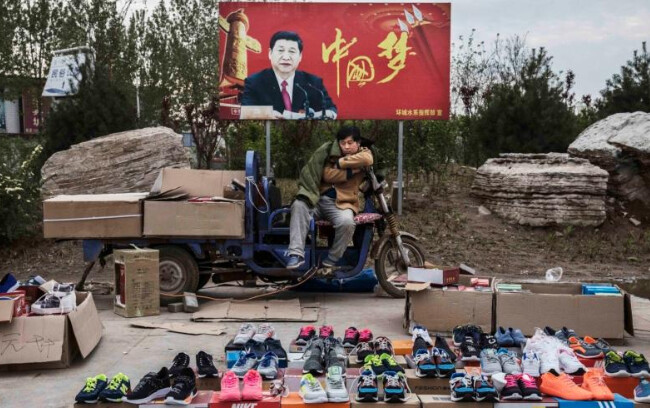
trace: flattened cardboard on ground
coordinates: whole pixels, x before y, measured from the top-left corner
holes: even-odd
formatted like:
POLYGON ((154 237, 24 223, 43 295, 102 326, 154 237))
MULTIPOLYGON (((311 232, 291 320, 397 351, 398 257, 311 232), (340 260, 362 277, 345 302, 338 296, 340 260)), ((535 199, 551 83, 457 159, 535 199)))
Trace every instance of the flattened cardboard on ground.
POLYGON ((208 202, 164 201, 145 201, 144 210, 144 236, 151 237, 165 237, 169 236, 180 237, 242 238, 245 236, 244 227, 244 201, 224 199, 218 201, 208 202))
POLYGON ((10 323, 0 324, 0 338, 3 344, 0 354, 0 370, 6 370, 10 371, 69 367, 78 352, 84 359, 89 355, 101 339, 103 328, 96 309, 92 295, 87 292, 76 292, 77 306, 76 310, 66 315, 30 316, 17 317, 10 323))
POLYGON ((152 193, 158 193, 172 190, 178 188, 183 192, 193 197, 202 196, 215 196, 220 197, 224 196, 224 187, 230 184, 233 178, 237 179, 243 184, 245 180, 245 171, 241 170, 237 171, 229 170, 202 170, 188 169, 164 168, 160 172, 151 190, 152 193))
POLYGON ((311 307, 302 307, 298 299, 281 300, 277 299, 269 300, 257 300, 245 302, 237 302, 233 301, 221 302, 213 301, 202 305, 200 310, 192 315, 192 320, 197 321, 213 320, 228 321, 279 321, 312 322, 317 320, 319 308, 311 307))
POLYGON ((159 323, 149 320, 139 320, 135 321, 131 321, 130 325, 134 327, 147 328, 156 328, 165 329, 171 332, 193 335, 213 335, 218 336, 226 333, 226 327, 220 325, 207 322, 167 322, 159 323))
POLYGON ((124 317, 137 317, 159 315, 160 311, 159 278, 159 251, 151 249, 125 249, 121 250, 115 250, 113 254, 115 267, 114 313, 124 317))
POLYGON ((82 239, 87 238, 99 239, 104 238, 137 238, 142 236, 142 200, 149 194, 145 193, 124 193, 120 194, 80 195, 60 195, 43 201, 43 220, 44 238, 82 239))
POLYGON ((529 281, 507 281, 507 283, 514 283, 521 284, 524 293, 496 291, 496 308, 495 313, 497 326, 520 328, 525 335, 532 336, 536 327, 549 326, 553 328, 560 328, 564 326, 574 330, 580 335, 588 335, 598 338, 623 339, 626 329, 632 336, 634 333, 629 295, 621 290, 621 294, 595 295, 582 295, 581 283, 529 281))
MULTIPOLYGON (((408 283, 406 287, 407 293, 405 301, 404 328, 408 330, 414 323, 424 326, 431 332, 451 332, 453 328, 459 324, 471 323, 481 326, 485 332, 493 332, 493 291, 458 291, 455 287, 441 288, 434 288, 425 283, 408 283)), ((473 276, 460 275, 459 285, 470 286, 470 282, 473 276)), ((493 279, 489 278, 491 284, 493 279)))

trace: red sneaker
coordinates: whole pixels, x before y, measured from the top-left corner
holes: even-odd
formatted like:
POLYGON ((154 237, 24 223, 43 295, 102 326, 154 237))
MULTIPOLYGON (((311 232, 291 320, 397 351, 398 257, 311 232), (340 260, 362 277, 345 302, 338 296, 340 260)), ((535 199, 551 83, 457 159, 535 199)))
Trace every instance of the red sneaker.
POLYGON ((328 325, 325 325, 320 327, 319 333, 319 337, 325 339, 331 336, 334 336, 334 331, 332 326, 328 325))
POLYGON ((342 343, 344 347, 350 348, 354 348, 358 343, 359 337, 359 331, 354 327, 349 327, 345 332, 343 343, 342 343))
POLYGON ((245 375, 243 379, 242 400, 255 401, 262 400, 262 378, 260 374, 255 370, 251 368, 245 375))
POLYGON ((358 343, 366 342, 367 343, 373 340, 373 334, 370 329, 364 328, 366 329, 361 329, 359 332, 359 338, 358 343))
POLYGON ((311 339, 315 336, 316 332, 315 327, 310 325, 306 326, 301 327, 299 334, 295 342, 296 344, 301 345, 307 345, 311 339))
POLYGON ((227 371, 223 376, 221 380, 221 390, 219 396, 221 401, 234 402, 241 401, 241 395, 239 387, 239 380, 235 373, 231 371, 227 371))

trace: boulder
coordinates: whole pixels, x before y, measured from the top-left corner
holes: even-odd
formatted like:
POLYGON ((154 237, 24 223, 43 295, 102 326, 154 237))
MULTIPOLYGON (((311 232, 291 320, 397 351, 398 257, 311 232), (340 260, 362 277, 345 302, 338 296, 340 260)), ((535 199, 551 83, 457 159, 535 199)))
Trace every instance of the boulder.
POLYGON ((42 193, 45 198, 62 194, 93 194, 139 192, 149 191, 160 170, 165 167, 190 168, 190 161, 182 143, 182 136, 165 127, 153 127, 112 134, 74 145, 67 150, 55 153, 45 163, 42 169, 42 193))
POLYGON ((603 223, 606 217, 606 209, 605 204, 608 175, 607 171, 591 164, 586 160, 578 158, 571 158, 566 154, 501 154, 499 158, 490 159, 478 169, 471 190, 472 195, 482 199, 484 206, 504 219, 524 225, 537 226, 565 225, 586 226, 597 226, 603 223))

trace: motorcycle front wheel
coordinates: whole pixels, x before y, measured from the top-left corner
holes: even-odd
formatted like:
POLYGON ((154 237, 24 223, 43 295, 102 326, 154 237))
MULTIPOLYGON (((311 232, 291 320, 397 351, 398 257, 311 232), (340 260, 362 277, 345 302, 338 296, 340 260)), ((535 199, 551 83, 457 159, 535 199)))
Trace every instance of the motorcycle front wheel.
MULTIPOLYGON (((389 240, 382 248, 375 262, 375 273, 381 287, 390 295, 396 298, 401 298, 405 297, 405 292, 404 287, 407 281, 407 267, 403 262, 396 244, 394 240, 389 240)), ((402 235, 402 240, 403 246, 409 258, 411 266, 423 267, 425 260, 425 254, 420 245, 413 239, 402 235)))

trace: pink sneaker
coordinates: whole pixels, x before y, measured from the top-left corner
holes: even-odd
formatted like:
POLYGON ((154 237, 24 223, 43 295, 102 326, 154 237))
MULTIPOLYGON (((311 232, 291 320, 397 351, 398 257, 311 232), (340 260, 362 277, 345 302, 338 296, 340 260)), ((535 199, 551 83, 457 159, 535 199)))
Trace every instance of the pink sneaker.
POLYGON ((221 391, 219 396, 222 401, 237 402, 242 400, 242 396, 240 392, 239 385, 239 380, 235 373, 231 371, 227 371, 223 376, 221 383, 221 391))
POLYGON ((242 399, 249 401, 257 401, 262 400, 262 377, 256 370, 252 369, 245 374, 243 381, 244 385, 242 391, 242 399))
POLYGON ((359 332, 359 338, 358 342, 360 343, 365 342, 367 343, 373 340, 373 335, 370 329, 364 328, 366 329, 361 329, 359 332))
POLYGON ((328 325, 325 325, 320 327, 319 333, 319 337, 325 339, 331 336, 334 336, 334 331, 332 326, 328 325))

